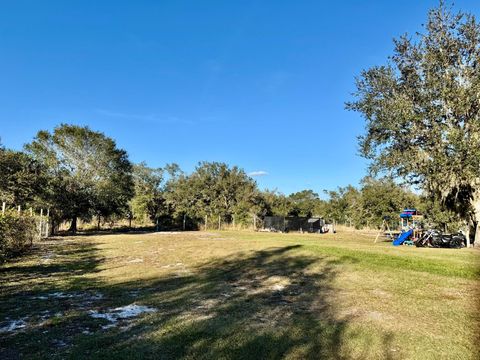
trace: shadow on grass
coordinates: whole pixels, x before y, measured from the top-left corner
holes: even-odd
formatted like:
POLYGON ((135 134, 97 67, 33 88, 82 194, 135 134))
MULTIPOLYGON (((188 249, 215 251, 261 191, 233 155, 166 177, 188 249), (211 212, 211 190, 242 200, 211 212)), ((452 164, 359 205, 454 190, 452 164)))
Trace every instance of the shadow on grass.
MULTIPOLYGON (((29 328, 0 342, 0 357, 5 358, 96 358, 129 359, 135 358, 170 359, 188 358, 193 359, 269 359, 288 358, 307 359, 330 358, 335 359, 350 358, 349 350, 345 348, 346 334, 349 318, 340 315, 333 300, 332 284, 336 275, 334 263, 324 258, 302 254, 300 244, 247 253, 209 262, 180 274, 170 274, 166 277, 112 285, 94 277, 81 283, 83 289, 93 289, 103 294, 102 300, 87 302, 73 298, 55 300, 58 304, 48 304, 50 311, 54 305, 63 310, 62 316, 44 326, 29 328), (114 327, 104 330, 101 325, 109 325, 108 321, 90 318, 88 311, 92 309, 101 310, 133 303, 155 307, 157 311, 132 321, 121 321, 114 327)), ((70 260, 51 267, 11 268, 6 270, 21 280, 27 271, 35 274, 68 277, 70 273, 95 273, 103 259, 98 257, 94 245, 66 249, 71 252, 70 260)), ((78 290, 78 283, 67 279, 63 289, 74 291, 78 290)), ((389 358, 388 352, 391 335, 386 333, 384 340, 386 352, 381 358, 389 358)), ((44 284, 42 291, 56 291, 59 286, 49 288, 44 284)), ((370 358, 371 353, 357 354, 356 358, 370 358)), ((11 291, 9 296, 1 296, 0 301, 13 298, 11 291)))
MULTIPOLYGON (((28 281, 35 280, 46 278, 60 280, 66 288, 71 286, 70 282, 74 280, 76 276, 98 272, 97 267, 104 260, 96 253, 98 243, 94 244, 89 242, 80 242, 50 241, 50 244, 39 244, 27 257, 15 262, 8 263, 4 266, 0 267, 0 280, 12 283, 11 290, 17 292, 27 287, 27 291, 31 290, 28 281)), ((58 283, 46 283, 36 282, 40 285, 49 288, 58 285, 58 283)), ((3 291, 0 298, 7 294, 3 291)))
MULTIPOLYGON (((249 253, 210 262, 191 270, 190 274, 178 277, 123 284, 116 288, 109 287, 108 291, 118 293, 138 292, 134 301, 158 308, 158 312, 146 316, 140 321, 102 333, 94 339, 84 338, 72 350, 73 357, 79 358, 86 354, 91 358, 111 357, 116 359, 147 358, 174 359, 184 358, 199 359, 268 359, 289 358, 308 359, 329 358, 340 359, 350 357, 344 346, 348 317, 340 318, 332 298, 333 293, 332 284, 336 274, 330 260, 298 254, 301 246, 295 245, 249 253)), ((391 339, 388 333, 384 338, 386 352, 382 358, 389 358, 388 350, 391 339)), ((357 358, 370 358, 369 354, 357 354, 357 358)))

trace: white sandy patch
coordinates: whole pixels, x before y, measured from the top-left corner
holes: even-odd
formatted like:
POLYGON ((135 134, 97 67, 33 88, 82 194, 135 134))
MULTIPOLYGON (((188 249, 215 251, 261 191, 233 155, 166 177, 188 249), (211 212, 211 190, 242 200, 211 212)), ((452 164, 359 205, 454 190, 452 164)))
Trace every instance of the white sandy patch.
POLYGON ((27 325, 27 324, 24 319, 18 319, 20 320, 15 320, 7 321, 4 325, 0 327, 0 333, 14 332, 14 331, 25 328, 27 325))
POLYGON ((281 284, 276 284, 274 285, 270 288, 274 291, 283 291, 285 289, 285 285, 281 284))
POLYGON ((52 293, 48 293, 44 295, 34 297, 32 298, 41 300, 56 299, 66 299, 79 298, 86 301, 90 301, 99 300, 103 298, 103 294, 99 293, 92 293, 94 294, 79 292, 81 293, 70 293, 58 292, 54 292, 52 293))
POLYGON ((185 265, 183 263, 179 262, 178 262, 174 264, 169 264, 161 266, 161 268, 166 268, 181 267, 185 268, 185 265))
POLYGON ((127 262, 129 263, 143 263, 144 260, 141 258, 135 258, 137 259, 133 259, 129 261, 127 262))
POLYGON ((285 288, 291 284, 291 282, 289 278, 284 276, 272 276, 267 278, 262 281, 262 286, 269 289, 273 291, 279 292, 284 290, 285 288))
POLYGON ((89 311, 91 317, 96 318, 104 319, 112 323, 103 327, 105 329, 109 328, 113 326, 120 320, 124 319, 128 319, 136 317, 144 313, 152 313, 157 311, 157 309, 145 306, 138 305, 132 304, 126 306, 115 308, 109 311, 101 313, 97 311, 93 310, 89 311))
POLYGON ((158 231, 160 232, 156 232, 145 234, 146 235, 173 235, 182 234, 182 232, 168 231, 158 231))
POLYGON ((50 293, 48 296, 51 298, 61 298, 59 299, 68 298, 73 298, 79 296, 76 294, 72 294, 74 293, 68 294, 61 292, 53 292, 55 293, 50 293))
POLYGON ((49 252, 44 255, 43 255, 41 259, 41 263, 46 264, 50 263, 56 256, 54 253, 50 252, 49 252))
POLYGON ((54 293, 49 293, 47 294, 34 297, 32 298, 42 300, 46 300, 54 298, 59 299, 73 298, 78 296, 78 294, 72 294, 74 293, 68 294, 61 292, 52 292, 54 293))

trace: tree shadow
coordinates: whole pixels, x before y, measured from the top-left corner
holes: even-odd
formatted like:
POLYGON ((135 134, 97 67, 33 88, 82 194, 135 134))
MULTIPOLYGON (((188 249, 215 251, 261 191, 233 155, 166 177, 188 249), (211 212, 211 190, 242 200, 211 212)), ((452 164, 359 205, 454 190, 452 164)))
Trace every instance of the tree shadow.
MULTIPOLYGON (((38 244, 29 255, 20 260, 4 264, 0 269, 0 329, 13 320, 33 319, 36 323, 42 322, 47 315, 51 315, 71 308, 76 296, 73 292, 88 289, 93 289, 99 285, 98 281, 86 276, 99 272, 98 266, 105 260, 98 254, 97 247, 99 243, 93 243, 85 241, 79 242, 67 242, 62 240, 38 244)), ((3 344, 8 342, 9 334, 2 333, 0 341, 0 358, 4 358, 2 352, 7 346, 3 344)), ((29 337, 29 330, 21 334, 29 337)), ((32 331, 42 330, 37 327, 32 331)), ((94 289, 89 291, 94 294, 94 289)))
MULTIPOLYGON (((62 278, 68 288, 70 282, 76 274, 77 276, 98 271, 97 267, 104 259, 97 254, 97 247, 101 244, 85 241, 76 243, 72 242, 59 241, 46 244, 41 244, 34 249, 29 255, 20 262, 12 262, 0 267, 0 279, 8 279, 9 282, 16 284, 13 288, 14 291, 25 287, 32 280, 46 278, 62 278)), ((0 297, 6 294, 2 292, 0 297)))
MULTIPOLYGON (((85 339, 73 349, 73 353, 86 354, 91 358, 103 358, 108 348, 108 356, 115 358, 154 358, 177 359, 181 358, 202 359, 222 358, 229 359, 267 359, 290 358, 308 359, 329 358, 336 359, 349 358, 348 351, 344 350, 345 332, 350 320, 347 316, 341 316, 334 301, 332 283, 336 275, 335 266, 329 259, 299 254, 302 246, 296 245, 242 254, 204 264, 195 268, 187 275, 147 281, 121 284, 118 289, 108 291, 130 292, 136 291, 135 302, 157 308, 158 312, 145 316, 142 320, 112 329, 95 338, 96 348, 91 347, 91 339, 85 339)), ((356 357, 366 359, 370 357, 368 353, 356 357)), ((385 341, 391 341, 387 335, 385 341)))
MULTIPOLYGON (((336 263, 329 259, 303 254, 301 244, 236 254, 227 258, 210 261, 180 274, 169 273, 160 278, 114 284, 93 277, 81 284, 82 289, 103 294, 99 301, 86 302, 84 298, 63 298, 51 300, 58 302, 57 307, 66 311, 52 324, 47 324, 48 334, 44 335, 45 326, 31 328, 0 342, 0 354, 2 358, 28 358, 29 353, 34 358, 103 358, 126 359, 139 358, 166 359, 270 359, 287 358, 310 359, 327 358, 336 359, 351 358, 352 354, 345 348, 346 330, 351 319, 342 315, 334 300, 333 282, 336 276, 336 263), (90 318, 89 311, 102 311, 135 303, 155 308, 156 312, 150 313, 133 320, 121 320, 112 327, 108 320, 90 318), (35 344, 28 339, 39 337, 35 344)), ((25 281, 24 272, 65 276, 64 272, 95 273, 103 259, 97 255, 96 247, 91 244, 64 250, 72 252, 72 261, 41 270, 37 267, 17 269, 13 266, 9 271, 25 281)), ((64 286, 65 291, 78 291, 79 287, 76 281, 68 279, 64 286)), ((0 301, 12 299, 12 291, 0 297, 0 301)), ((58 289, 44 284, 41 290, 45 292, 58 289)), ((384 339, 387 348, 392 336, 386 333, 384 339)), ((367 359, 371 357, 368 352, 354 357, 367 359)), ((35 299, 28 306, 39 306, 35 299)), ((22 296, 32 295, 23 291, 22 296)), ((384 358, 390 358, 386 352, 384 358)))

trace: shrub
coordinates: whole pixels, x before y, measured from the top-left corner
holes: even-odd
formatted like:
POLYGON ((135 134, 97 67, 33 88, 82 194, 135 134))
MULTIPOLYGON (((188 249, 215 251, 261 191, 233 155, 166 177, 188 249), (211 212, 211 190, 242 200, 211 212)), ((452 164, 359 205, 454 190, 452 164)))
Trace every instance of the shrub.
POLYGON ((6 258, 19 254, 24 251, 32 245, 34 239, 37 235, 36 227, 34 218, 30 216, 20 215, 15 212, 8 212, 4 214, 0 214, 0 262, 4 262, 6 258))

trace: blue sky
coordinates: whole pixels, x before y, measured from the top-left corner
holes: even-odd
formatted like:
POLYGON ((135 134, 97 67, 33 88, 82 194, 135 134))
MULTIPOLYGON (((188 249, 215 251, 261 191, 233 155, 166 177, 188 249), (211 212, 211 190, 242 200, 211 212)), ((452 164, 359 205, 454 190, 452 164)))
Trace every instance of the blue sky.
MULTIPOLYGON (((277 189, 285 193, 310 188, 318 192, 357 182, 366 174, 367 162, 357 155, 356 137, 362 133, 363 122, 359 115, 345 111, 344 106, 354 88, 354 78, 364 68, 385 63, 392 50, 392 37, 421 30, 428 9, 436 5, 437 1, 199 1, 87 1, 0 1, 0 134, 3 145, 20 150, 41 129, 50 129, 62 122, 89 126, 116 139, 118 145, 128 151, 133 162, 145 161, 152 167, 175 161, 187 172, 192 171, 198 161, 221 161, 240 166, 248 172, 264 172, 269 174, 255 177, 261 188, 277 189)), ((480 14, 478 0, 455 1, 455 9, 480 14)))

